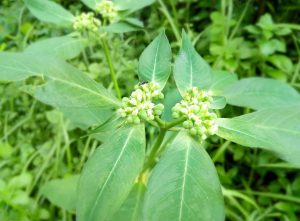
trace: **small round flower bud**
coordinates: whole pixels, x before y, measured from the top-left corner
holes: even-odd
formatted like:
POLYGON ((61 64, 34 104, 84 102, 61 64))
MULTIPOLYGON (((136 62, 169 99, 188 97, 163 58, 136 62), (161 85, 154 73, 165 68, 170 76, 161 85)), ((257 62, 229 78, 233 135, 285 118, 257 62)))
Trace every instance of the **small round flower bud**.
POLYGON ((178 112, 173 112, 172 115, 173 118, 179 118, 180 116, 178 112))
POLYGON ((192 121, 184 121, 183 123, 183 127, 187 129, 189 129, 193 127, 193 125, 192 121))
POLYGON ((127 119, 128 124, 129 123, 133 123, 134 120, 132 116, 128 116, 127 119))
POLYGON ((133 121, 134 124, 139 124, 141 122, 139 118, 137 117, 135 117, 133 121))
POLYGON ((197 130, 194 128, 192 128, 189 130, 191 135, 196 135, 197 134, 197 130))

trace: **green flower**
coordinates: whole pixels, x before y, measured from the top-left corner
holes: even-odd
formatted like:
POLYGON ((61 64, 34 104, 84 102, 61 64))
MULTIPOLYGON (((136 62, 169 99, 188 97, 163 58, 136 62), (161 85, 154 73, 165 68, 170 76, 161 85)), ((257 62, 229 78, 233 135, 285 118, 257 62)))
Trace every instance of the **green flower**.
POLYGON ((98 4, 97 4, 96 8, 96 12, 102 15, 102 17, 107 19, 111 22, 116 21, 118 17, 118 10, 117 8, 112 1, 108 0, 103 0, 98 4))
POLYGON ((183 127, 189 130, 190 134, 198 137, 204 141, 208 136, 216 133, 218 129, 218 126, 216 122, 217 116, 210 108, 213 99, 210 93, 206 91, 200 89, 195 86, 187 91, 180 103, 177 103, 172 109, 172 116, 175 118, 187 117, 187 120, 183 122, 183 127))
POLYGON ((73 21, 73 26, 74 30, 80 31, 84 30, 88 30, 93 32, 97 32, 99 27, 101 26, 101 21, 94 17, 94 13, 90 12, 88 13, 83 13, 78 16, 76 16, 74 22, 73 21))
POLYGON ((136 86, 136 90, 131 93, 130 97, 124 97, 122 100, 122 107, 118 109, 119 116, 126 118, 128 123, 133 123, 138 124, 142 121, 147 121, 154 120, 155 117, 161 115, 163 111, 164 107, 162 104, 155 104, 153 101, 163 98, 163 95, 159 89, 159 84, 152 82, 145 84, 136 86))

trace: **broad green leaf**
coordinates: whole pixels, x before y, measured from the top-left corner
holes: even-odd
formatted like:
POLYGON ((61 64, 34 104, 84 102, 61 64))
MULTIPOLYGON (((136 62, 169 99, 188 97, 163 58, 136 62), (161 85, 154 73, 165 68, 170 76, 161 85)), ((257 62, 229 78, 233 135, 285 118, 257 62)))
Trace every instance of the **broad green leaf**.
POLYGON ((221 188, 216 170, 209 156, 201 145, 185 133, 181 132, 173 142, 166 153, 162 157, 153 171, 148 183, 148 187, 146 192, 143 213, 143 221, 164 221, 168 220, 177 221, 222 221, 225 219, 223 197, 222 198, 221 188))
POLYGON ((230 73, 226 71, 212 71, 212 83, 209 90, 211 91, 213 95, 218 96, 223 96, 226 89, 233 84, 238 81, 237 75, 233 73, 230 73))
POLYGON ((76 37, 68 36, 64 36, 60 37, 55 37, 35 42, 29 45, 25 50, 26 53, 40 53, 54 56, 65 60, 74 58, 79 55, 84 48, 86 41, 82 39, 76 37))
POLYGON ((64 115, 67 119, 71 121, 73 126, 78 127, 85 130, 89 127, 99 125, 105 122, 113 113, 114 112, 110 109, 105 109, 96 107, 82 108, 81 108, 60 107, 57 108, 64 114, 64 115))
POLYGON ((213 101, 210 107, 212 109, 223 109, 226 105, 226 101, 225 97, 221 96, 213 96, 213 101))
POLYGON ((58 179, 52 180, 48 182, 42 186, 40 191, 42 195, 43 195, 53 204, 63 209, 73 212, 75 211, 76 201, 76 190, 79 177, 79 175, 73 175, 73 176, 62 179, 58 179))
MULTIPOLYGON (((110 107, 108 109, 100 107, 66 107, 56 106, 63 114, 67 120, 68 119, 72 124, 69 126, 73 127, 77 127, 83 129, 87 129, 88 127, 95 126, 99 125, 103 123, 109 118, 110 118, 113 113, 113 112, 110 107)), ((20 88, 23 91, 29 94, 39 101, 44 102, 44 100, 39 97, 35 95, 36 86, 31 85, 27 85, 20 88)))
POLYGON ((142 212, 144 195, 146 190, 146 186, 142 183, 136 183, 131 191, 129 195, 118 211, 113 217, 110 221, 141 221, 142 212))
POLYGON ((182 100, 182 97, 179 92, 177 88, 176 88, 168 90, 165 94, 164 105, 164 110, 162 115, 162 119, 169 121, 173 120, 172 113, 172 107, 173 107, 179 102, 182 100))
POLYGON ((97 5, 98 4, 103 0, 81 0, 84 4, 90 8, 95 10, 97 5))
POLYGON ((210 66, 206 62, 197 52, 194 48, 187 34, 183 30, 182 37, 182 46, 178 55, 175 61, 174 70, 174 76, 176 84, 181 95, 184 95, 185 91, 190 88, 194 87, 198 87, 202 89, 206 89, 210 87, 212 76, 210 66))
POLYGON ((120 128, 124 123, 124 118, 120 117, 115 111, 107 120, 94 129, 89 132, 92 136, 94 138, 103 142, 104 141, 107 139, 111 139, 110 138, 118 128, 120 128))
POLYGON ((74 17, 71 13, 53 1, 47 0, 24 0, 25 3, 28 8, 32 14, 40 20, 45 22, 56 23, 54 24, 65 25, 71 25, 73 21, 74 17))
POLYGON ((144 125, 137 125, 135 126, 126 126, 116 131, 111 137, 111 139, 105 141, 95 152, 86 164, 81 175, 78 188, 77 219, 79 221, 95 221, 110 220, 120 207, 130 192, 136 178, 143 166, 145 151, 145 130, 144 125))
POLYGON ((143 28, 144 26, 143 22, 140 20, 136 18, 132 17, 127 17, 129 18, 124 18, 124 21, 128 22, 128 23, 137 27, 143 28))
POLYGON ((120 10, 128 10, 129 12, 133 12, 145 7, 149 5, 150 5, 156 1, 154 0, 114 0, 115 3, 120 10))
POLYGON ((121 21, 117 23, 112 23, 111 25, 102 27, 102 30, 106 32, 115 33, 124 33, 136 31, 141 30, 141 27, 134 25, 133 25, 129 23, 124 21, 121 21))
MULTIPOLYGON (((145 7, 153 3, 155 1, 153 0, 112 0, 115 4, 118 9, 122 11, 124 10, 128 10, 130 13, 145 7)), ((96 7, 102 0, 81 0, 82 2, 92 9, 95 9, 96 7)))
POLYGON ((158 35, 143 52, 139 60, 139 66, 138 68, 140 81, 155 82, 159 84, 161 89, 165 86, 171 72, 171 62, 172 54, 170 45, 168 40, 164 32, 163 32, 158 35))
POLYGON ((32 54, 10 53, 0 53, 0 80, 9 81, 14 81, 23 80, 31 76, 38 76, 46 78, 46 83, 36 88, 32 93, 40 100, 48 104, 58 107, 87 108, 91 107, 94 108, 103 108, 105 109, 118 107, 120 103, 114 96, 101 85, 90 78, 77 69, 63 61, 49 56, 36 55, 32 54))
POLYGON ((219 127, 218 134, 219 136, 242 145, 252 147, 259 147, 275 153, 281 158, 293 164, 300 165, 300 110, 300 105, 285 107, 279 107, 260 110, 252 113, 230 119, 218 119, 219 127))
POLYGON ((253 109, 259 109, 280 106, 292 105, 296 103, 300 103, 300 97, 298 92, 294 89, 288 85, 282 82, 272 79, 267 79, 255 77, 240 80, 227 89, 222 95, 226 97, 227 103, 238 106, 244 106, 249 107, 253 109))

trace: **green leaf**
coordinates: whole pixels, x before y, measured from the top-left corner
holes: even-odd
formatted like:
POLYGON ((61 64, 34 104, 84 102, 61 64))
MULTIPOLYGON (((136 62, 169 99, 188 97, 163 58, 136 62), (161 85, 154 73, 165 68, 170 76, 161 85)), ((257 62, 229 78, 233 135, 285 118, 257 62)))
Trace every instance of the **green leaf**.
POLYGON ((123 220, 130 221, 141 221, 142 212, 144 195, 146 190, 146 186, 142 183, 136 183, 125 201, 118 211, 113 217, 110 221, 125 221, 123 220))
POLYGON ((31 76, 38 76, 43 77, 47 80, 45 84, 35 88, 32 92, 37 99, 54 106, 59 107, 86 108, 92 107, 93 108, 101 108, 105 109, 118 107, 121 103, 114 96, 101 85, 90 78, 77 69, 63 61, 49 56, 15 53, 0 53, 0 80, 9 81, 14 81, 23 80, 31 76))
POLYGON ((41 187, 41 194, 45 196, 51 203, 63 209, 73 212, 75 211, 76 201, 76 190, 79 177, 78 175, 74 175, 63 179, 58 179, 52 180, 48 182, 41 187))
POLYGON ((154 169, 150 178, 147 190, 145 196, 143 215, 143 221, 164 221, 168 220, 177 221, 222 221, 225 219, 223 197, 222 198, 221 188, 216 170, 209 156, 201 145, 185 133, 181 132, 172 143, 169 150, 164 154, 154 169))
POLYGON ((85 130, 89 127, 98 125, 104 123, 113 113, 114 112, 110 109, 105 109, 97 107, 93 108, 94 107, 84 108, 78 108, 62 107, 58 107, 58 108, 64 115, 67 119, 71 121, 73 126, 78 127, 84 130, 85 130))
POLYGON ((182 46, 179 53, 175 61, 174 71, 174 75, 175 81, 179 91, 180 91, 181 95, 184 95, 185 91, 190 88, 194 87, 198 87, 202 89, 206 89, 210 86, 212 77, 211 72, 210 66, 206 62, 197 52, 194 48, 191 41, 190 41, 188 36, 183 30, 182 37, 182 46))
POLYGON ((176 103, 180 102, 182 99, 182 97, 179 92, 177 88, 174 88, 169 90, 165 93, 164 106, 164 110, 162 115, 162 119, 169 121, 173 120, 172 113, 172 107, 174 107, 176 103))
POLYGON ((171 72, 171 62, 172 54, 170 45, 164 31, 157 36, 143 52, 139 60, 139 68, 138 66, 139 73, 139 77, 140 81, 155 82, 159 84, 161 89, 165 86, 171 72))
POLYGON ((123 20, 135 26, 142 28, 144 27, 144 25, 142 21, 136 18, 132 17, 127 17, 129 18, 126 18, 123 20))
POLYGON ((213 95, 218 96, 223 96, 225 90, 233 84, 238 81, 237 75, 233 73, 230 73, 226 71, 215 71, 215 69, 212 73, 212 83, 209 90, 211 91, 213 95))
POLYGON ((31 44, 25 49, 25 53, 40 53, 50 55, 66 60, 71 59, 76 57, 81 53, 84 48, 86 41, 82 39, 76 37, 68 36, 63 36, 61 37, 55 37, 35 42, 31 44))
POLYGON ((110 24, 112 25, 102 27, 102 30, 106 32, 115 33, 124 33, 136 31, 141 30, 141 27, 134 25, 133 25, 130 23, 123 21, 119 21, 121 22, 110 24))
POLYGON ((292 105, 300 102, 300 97, 298 92, 294 89, 288 85, 284 83, 277 80, 254 77, 240 80, 227 89, 223 94, 226 97, 227 103, 238 106, 244 106, 249 107, 253 109, 259 109, 280 106, 292 105))
POLYGON ((225 97, 221 96, 213 96, 213 101, 210 107, 212 109, 223 109, 226 105, 226 101, 225 97))
POLYGON ((282 55, 274 55, 267 58, 269 59, 266 59, 276 67, 282 71, 283 71, 288 74, 292 73, 293 69, 293 64, 291 60, 291 59, 286 56, 282 55))
POLYGON ((126 126, 116 131, 117 132, 110 137, 113 138, 105 141, 95 152, 85 165, 79 182, 78 191, 77 216, 77 221, 96 221, 109 220, 117 211, 125 200, 132 188, 135 179, 139 173, 143 166, 145 151, 145 130, 144 125, 138 125, 134 126, 126 126))
POLYGON ((56 23, 54 24, 65 25, 70 25, 73 23, 74 17, 72 14, 61 6, 56 3, 52 1, 46 0, 24 0, 25 3, 28 8, 32 14, 40 20, 45 22, 56 23))
POLYGON ((95 10, 97 5, 98 4, 103 0, 81 0, 84 4, 90 8, 95 10))
POLYGON ((145 7, 150 5, 156 1, 154 0, 114 0, 115 3, 120 10, 128 10, 130 13, 138 10, 145 7))
POLYGON ((245 146, 254 147, 260 147, 275 153, 281 158, 293 164, 300 165, 300 113, 299 111, 300 105, 287 107, 279 107, 260 110, 252 113, 230 119, 219 119, 218 122, 220 127, 217 134, 221 137, 245 146))
POLYGON ((120 128, 124 123, 124 118, 120 117, 118 113, 114 112, 107 120, 94 129, 89 132, 92 136, 94 138, 103 142, 104 141, 110 138, 118 128, 120 128))
MULTIPOLYGON (((119 10, 123 11, 124 10, 128 10, 129 12, 130 13, 145 7, 153 3, 155 1, 153 0, 112 0, 115 4, 119 10)), ((95 9, 96 7, 102 0, 81 0, 83 3, 92 9, 95 9)))

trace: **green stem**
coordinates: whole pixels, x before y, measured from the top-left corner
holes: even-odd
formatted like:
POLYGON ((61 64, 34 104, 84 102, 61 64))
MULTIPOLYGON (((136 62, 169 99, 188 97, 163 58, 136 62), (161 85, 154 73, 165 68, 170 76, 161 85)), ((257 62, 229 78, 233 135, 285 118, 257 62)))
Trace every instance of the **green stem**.
POLYGON ((223 143, 219 149, 218 149, 216 153, 213 157, 213 159, 212 157, 213 162, 216 162, 219 158, 224 152, 228 146, 229 146, 231 142, 227 140, 227 141, 223 143))
POLYGON ((185 121, 186 119, 186 117, 181 117, 183 118, 179 118, 171 122, 165 124, 165 129, 167 130, 185 121))
POLYGON ((147 170, 147 169, 152 167, 156 160, 156 156, 159 149, 166 134, 167 130, 163 129, 161 129, 158 137, 154 145, 151 149, 150 153, 144 165, 143 172, 147 170))
POLYGON ((242 192, 251 194, 259 196, 269 197, 271 198, 283 200, 291 202, 300 204, 300 198, 286 195, 273 193, 267 192, 252 191, 248 192, 250 191, 240 191, 242 192))
POLYGON ((103 36, 101 39, 103 48, 104 50, 105 56, 109 66, 111 76, 114 86, 116 94, 119 99, 121 99, 121 95, 118 83, 116 77, 115 70, 112 61, 110 52, 108 46, 106 38, 106 36, 103 36))
POLYGON ((249 6, 250 0, 248 0, 244 9, 238 21, 230 35, 229 40, 233 39, 233 38, 235 35, 243 20, 245 16, 249 6))
POLYGON ((181 40, 180 34, 177 27, 170 14, 166 6, 162 0, 158 0, 158 1, 162 8, 161 10, 166 17, 171 26, 173 32, 175 36, 177 41, 180 42, 181 40))

